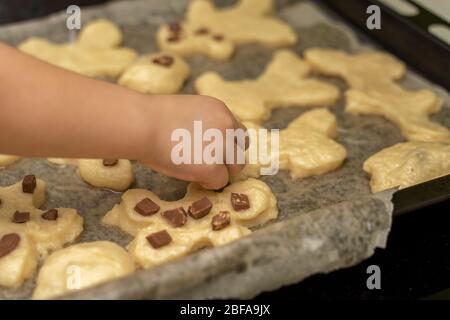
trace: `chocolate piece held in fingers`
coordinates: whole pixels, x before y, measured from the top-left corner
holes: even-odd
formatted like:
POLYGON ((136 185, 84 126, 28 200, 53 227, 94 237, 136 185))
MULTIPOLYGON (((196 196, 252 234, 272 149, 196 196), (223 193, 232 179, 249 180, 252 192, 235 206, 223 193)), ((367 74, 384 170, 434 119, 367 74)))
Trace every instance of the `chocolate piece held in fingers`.
POLYGON ((33 193, 36 187, 36 177, 33 175, 27 175, 23 178, 22 185, 22 189, 24 193, 33 193))
POLYGON ((118 164, 118 160, 116 159, 104 159, 103 161, 103 165, 106 166, 114 166, 118 164))
POLYGON ((174 227, 180 227, 184 225, 187 221, 187 216, 186 212, 183 207, 178 207, 180 208, 177 208, 165 211, 160 214, 166 219, 167 219, 170 224, 174 227))
POLYGON ((14 223, 18 223, 19 224, 28 222, 30 219, 30 213, 28 212, 22 212, 16 211, 13 216, 12 222, 14 223))
POLYGON ((211 222, 213 231, 217 231, 220 230, 230 225, 231 220, 230 219, 230 213, 227 211, 221 211, 220 213, 214 216, 213 217, 211 222))
POLYGON ((232 206, 235 211, 241 211, 246 210, 250 208, 250 204, 248 196, 245 194, 231 193, 231 202, 232 206))
POLYGON ((163 231, 156 232, 151 234, 146 238, 152 247, 156 249, 164 246, 168 244, 172 241, 172 239, 170 235, 166 230, 161 230, 163 231))
POLYGON ((21 240, 19 235, 15 233, 11 233, 3 236, 0 240, 0 258, 2 258, 15 250, 18 246, 21 240))
POLYGON ((53 221, 57 220, 58 218, 58 210, 54 209, 50 209, 42 214, 41 216, 44 220, 53 221))
POLYGON ((137 203, 134 209, 136 212, 143 216, 149 216, 154 214, 158 212, 160 209, 159 205, 158 205, 150 199, 148 198, 144 198, 144 199, 137 203))
POLYGON ((188 210, 190 216, 195 219, 199 219, 205 216, 211 211, 212 205, 211 201, 206 197, 192 203, 188 210))

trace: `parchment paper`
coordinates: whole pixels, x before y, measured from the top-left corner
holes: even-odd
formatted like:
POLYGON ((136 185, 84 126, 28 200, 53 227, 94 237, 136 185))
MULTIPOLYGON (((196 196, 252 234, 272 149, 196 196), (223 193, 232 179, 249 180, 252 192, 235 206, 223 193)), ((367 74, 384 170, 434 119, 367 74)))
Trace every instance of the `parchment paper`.
MULTIPOLYGON (((395 126, 380 117, 350 115, 343 112, 343 97, 330 109, 338 118, 338 142, 347 147, 348 157, 343 166, 334 172, 293 182, 286 172, 261 178, 270 185, 278 200, 279 218, 247 237, 222 247, 203 250, 180 260, 151 270, 142 270, 131 276, 76 293, 66 298, 97 299, 142 298, 250 298, 264 291, 273 290, 285 285, 297 282, 313 274, 324 273, 356 264, 373 254, 376 247, 385 247, 391 224, 392 205, 390 201, 393 190, 374 195, 370 193, 368 176, 361 170, 364 160, 379 150, 404 140, 395 126)), ((40 159, 25 159, 0 171, 0 185, 5 186, 20 180, 25 174, 32 173, 48 182, 48 200, 45 207, 74 207, 85 217, 85 229, 78 242, 107 239, 125 246, 132 238, 115 228, 103 226, 99 220, 120 198, 120 194, 92 188, 80 180, 74 167, 59 167, 40 159)), ((106 17, 119 24, 125 34, 125 45, 144 53, 157 51, 153 35, 159 24, 182 19, 187 2, 182 0, 137 0, 120 2, 82 10, 83 23, 98 17, 106 17)), ((301 55, 305 48, 317 46, 339 48, 352 52, 366 50, 351 30, 327 15, 311 2, 278 1, 279 14, 295 28, 301 40, 293 49, 301 55)), ((215 70, 228 79, 252 78, 258 75, 270 59, 273 50, 254 45, 238 47, 233 60, 220 63, 198 56, 188 58, 193 74, 183 90, 184 93, 194 93, 193 85, 195 77, 207 70, 215 70)), ((0 27, 0 40, 15 45, 32 35, 47 37, 54 41, 67 41, 69 37, 65 24, 65 13, 60 13, 41 20, 0 27)), ((186 183, 162 176, 135 163, 136 182, 133 187, 147 188, 168 201, 183 197, 186 183)), ((307 109, 293 108, 275 111, 269 121, 264 124, 269 128, 284 128, 288 123, 307 109)), ((0 299, 29 298, 35 282, 31 280, 17 290, 0 289, 0 299)), ((446 91, 433 87, 446 100, 444 110, 432 117, 450 128, 449 98, 446 91)), ((409 88, 432 87, 430 83, 409 71, 403 85, 409 88)), ((346 85, 338 79, 322 78, 345 89, 346 85)), ((220 1, 222 5, 234 1, 220 1)))

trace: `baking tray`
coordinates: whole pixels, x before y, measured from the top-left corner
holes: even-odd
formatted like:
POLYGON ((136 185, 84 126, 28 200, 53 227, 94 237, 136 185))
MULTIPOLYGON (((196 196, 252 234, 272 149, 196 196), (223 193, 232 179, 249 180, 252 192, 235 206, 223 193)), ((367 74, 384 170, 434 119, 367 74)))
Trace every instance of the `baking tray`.
MULTIPOLYGON (((71 295, 65 298, 97 299, 141 298, 246 298, 299 281, 313 274, 324 273, 354 265, 373 254, 375 248, 385 246, 390 228, 393 208, 390 200, 394 189, 374 195, 370 192, 368 176, 362 170, 363 161, 381 149, 403 141, 398 129, 389 122, 379 117, 355 116, 343 112, 344 101, 342 97, 330 110, 338 117, 338 141, 347 148, 348 158, 340 169, 324 175, 293 181, 286 172, 262 178, 271 187, 277 198, 280 212, 278 219, 248 236, 225 246, 203 250, 180 260, 149 270, 142 270, 129 277, 100 285, 71 295)), ((13 184, 27 173, 33 173, 48 182, 48 200, 45 207, 75 207, 85 218, 85 230, 77 242, 83 242, 104 239, 125 245, 132 239, 117 229, 100 224, 101 217, 120 200, 120 194, 93 188, 80 181, 73 167, 57 167, 42 159, 25 159, 0 171, 0 185, 13 184)), ((143 53, 157 51, 153 35, 160 24, 182 19, 188 1, 181 0, 134 0, 114 3, 82 10, 83 23, 99 17, 108 18, 119 24, 125 35, 125 44, 143 53)), ((357 37, 352 30, 326 14, 312 2, 302 1, 293 4, 288 1, 279 1, 279 16, 290 23, 300 35, 300 42, 291 49, 301 54, 305 48, 320 46, 342 49, 351 52, 366 50, 374 45, 357 37)), ((231 61, 219 63, 197 56, 187 59, 194 70, 182 93, 194 93, 193 80, 204 71, 215 70, 228 79, 255 78, 269 61, 273 51, 259 46, 247 45, 239 48, 231 61)), ((60 13, 44 19, 0 27, 0 40, 16 45, 31 35, 47 37, 54 41, 66 42, 69 36, 65 28, 65 13, 60 13)), ((187 183, 162 176, 134 162, 136 181, 133 187, 150 189, 165 200, 174 200, 182 197, 187 183)), ((402 84, 409 88, 432 88, 445 99, 445 108, 432 118, 450 128, 450 104, 447 92, 409 71, 402 84)), ((269 121, 264 124, 267 128, 284 128, 289 122, 308 109, 290 108, 275 111, 269 121)), ((0 289, 0 299, 29 298, 35 282, 31 280, 17 290, 0 289)), ((340 80, 323 77, 322 79, 345 89, 346 85, 340 80)))

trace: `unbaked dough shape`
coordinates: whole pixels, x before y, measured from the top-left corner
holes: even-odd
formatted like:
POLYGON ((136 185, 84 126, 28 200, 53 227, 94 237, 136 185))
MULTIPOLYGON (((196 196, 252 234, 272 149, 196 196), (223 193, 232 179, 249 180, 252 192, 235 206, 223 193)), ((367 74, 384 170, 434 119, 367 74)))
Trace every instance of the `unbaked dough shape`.
POLYGON ((48 210, 37 209, 42 206, 46 199, 46 183, 40 179, 36 179, 36 187, 33 193, 24 193, 22 190, 22 181, 9 186, 0 188, 0 197, 1 201, 0 210, 0 227, 5 227, 16 232, 21 232, 27 234, 31 240, 35 243, 37 251, 41 257, 45 257, 51 251, 57 250, 66 244, 74 241, 83 230, 83 218, 79 215, 75 209, 67 208, 54 208, 58 210, 58 218, 53 221, 43 219, 42 214, 48 210), (30 213, 30 219, 28 222, 19 224, 11 222, 16 211, 30 213))
MULTIPOLYGON (((290 123, 286 129, 280 130, 279 135, 279 170, 289 170, 292 179, 299 179, 322 174, 335 170, 340 167, 346 158, 347 154, 345 147, 333 140, 337 134, 337 123, 336 118, 326 107, 305 112, 290 123)), ((246 164, 243 170, 232 178, 235 182, 249 177, 258 178, 261 174, 261 168, 269 167, 269 164, 262 164, 258 157, 256 164, 249 160, 249 153, 255 154, 260 146, 258 135, 250 136, 250 146, 246 153, 246 164)), ((267 158, 276 157, 277 153, 271 154, 271 140, 270 133, 268 133, 267 144, 267 158)), ((249 122, 244 122, 245 127, 253 129, 261 129, 262 127, 249 122)))
POLYGON ((105 241, 92 242, 77 244, 57 251, 50 255, 45 261, 38 274, 37 280, 37 284, 32 297, 34 299, 51 299, 72 292, 94 286, 98 284, 129 275, 135 271, 135 265, 129 254, 123 248, 112 242, 105 241))
POLYGON ((58 212, 58 218, 52 221, 43 219, 42 214, 47 211, 38 209, 46 201, 46 185, 44 181, 40 179, 36 179, 36 187, 33 193, 24 193, 22 190, 22 181, 6 187, 0 187, 0 238, 6 234, 15 233, 20 236, 20 241, 18 247, 13 251, 0 259, 0 286, 16 288, 21 285, 24 281, 32 276, 35 270, 39 260, 45 258, 49 252, 59 249, 66 244, 74 241, 83 230, 83 218, 78 214, 76 210, 69 208, 56 208, 58 212), (11 222, 15 211, 30 213, 30 220, 24 223, 19 224, 11 222))
POLYGON ((149 268, 181 257, 201 248, 226 244, 252 232, 248 228, 263 224, 277 217, 278 212, 276 199, 268 185, 259 180, 253 179, 248 180, 233 183, 227 187, 220 193, 203 189, 196 184, 192 183, 188 186, 186 195, 180 200, 167 202, 162 200, 156 195, 150 191, 142 189, 135 189, 129 190, 122 195, 122 201, 104 216, 103 221, 106 224, 119 227, 124 231, 136 237, 127 248, 138 265, 144 268, 149 268), (199 219, 194 219, 188 216, 186 224, 181 227, 175 228, 160 214, 164 211, 181 207, 187 211, 190 204, 204 197, 208 197, 213 205, 209 214, 199 219), (161 230, 167 230, 173 240, 167 246, 157 249, 150 246, 146 238, 150 234, 161 230), (142 216, 133 209, 143 198, 148 198, 160 206, 160 211, 150 216, 142 216), (231 204, 231 193, 239 193, 248 195, 251 208, 241 211, 235 211, 231 204), (217 231, 213 231, 211 226, 212 218, 223 211, 229 212, 231 223, 226 227, 217 231))
POLYGON ((59 44, 53 43, 45 39, 37 37, 31 37, 27 39, 18 46, 20 50, 44 61, 74 72, 91 77, 106 77, 117 78, 122 72, 137 56, 136 52, 129 48, 118 47, 122 41, 122 34, 119 28, 110 21, 103 19, 98 19, 87 24, 81 31, 77 41, 71 43, 59 44))
POLYGON ((232 81, 225 81, 218 73, 210 72, 204 73, 196 79, 195 86, 199 94, 211 96, 222 100, 239 120, 259 123, 270 118, 271 109, 285 107, 313 107, 328 106, 334 103, 339 97, 339 91, 335 86, 319 80, 307 78, 311 71, 310 66, 293 52, 288 50, 279 50, 275 54, 263 73, 257 79, 232 81))
POLYGON ((331 49, 312 48, 305 51, 305 59, 316 70, 326 75, 340 77, 344 79, 350 87, 346 92, 346 112, 359 115, 375 115, 382 116, 395 124, 406 139, 420 141, 450 141, 450 131, 443 126, 430 120, 428 115, 439 111, 444 101, 432 91, 425 89, 414 91, 406 90, 396 83, 405 73, 405 65, 394 57, 386 53, 380 52, 367 52, 351 55, 339 50, 331 49))
POLYGON ((406 188, 438 177, 450 174, 450 143, 440 142, 431 142, 409 141, 411 142, 400 143, 384 149, 373 155, 364 162, 363 170, 371 176, 370 185, 373 193, 396 187, 400 189, 406 188))
POLYGON ((4 167, 14 163, 20 159, 22 157, 11 155, 0 154, 0 167, 4 167))
POLYGON ((175 94, 179 91, 190 74, 190 67, 182 58, 177 55, 172 53, 161 52, 142 56, 125 69, 118 81, 120 85, 127 87, 142 93, 151 94, 175 94), (159 58, 166 58, 168 57, 174 60, 169 66, 167 66, 156 63, 153 61, 159 58))
POLYGON ((18 246, 11 252, 7 255, 0 258, 0 287, 15 288, 19 287, 22 283, 33 275, 37 266, 39 256, 34 243, 25 232, 19 232, 4 225, 0 225, 0 240, 3 236, 14 233, 21 237, 18 246))
POLYGON ((99 159, 49 158, 47 160, 55 164, 62 165, 71 165, 78 166, 78 172, 82 179, 89 184, 95 187, 110 189, 116 191, 122 191, 127 189, 134 181, 134 174, 132 165, 130 161, 122 159, 114 166, 103 166, 103 160, 99 159))
POLYGON ((172 25, 161 26, 157 33, 157 42, 162 50, 170 51, 185 56, 200 53, 217 60, 226 60, 230 58, 235 50, 235 46, 248 43, 256 43, 271 47, 279 47, 291 45, 297 43, 297 36, 293 29, 286 23, 272 15, 273 0, 240 0, 236 5, 218 10, 209 0, 193 0, 188 8, 185 21, 179 24, 181 30, 174 32, 172 25), (174 36, 179 40, 173 41, 174 36), (200 32, 206 28, 207 32, 200 32))

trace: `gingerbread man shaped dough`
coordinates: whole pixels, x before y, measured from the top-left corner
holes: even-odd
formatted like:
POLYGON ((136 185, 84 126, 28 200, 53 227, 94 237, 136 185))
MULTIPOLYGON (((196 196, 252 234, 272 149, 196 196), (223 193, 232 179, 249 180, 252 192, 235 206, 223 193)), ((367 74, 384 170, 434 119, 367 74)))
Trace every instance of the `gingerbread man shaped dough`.
POLYGON ((46 183, 32 175, 27 175, 22 181, 10 186, 0 188, 0 285, 11 287, 18 286, 34 272, 38 257, 44 258, 51 251, 59 249, 68 243, 73 242, 83 229, 83 220, 76 210, 68 208, 58 208, 47 210, 38 209, 45 201, 46 183))
POLYGON ((384 149, 367 159, 364 164, 364 170, 371 175, 371 179, 370 183, 372 192, 377 192, 391 188, 398 187, 401 189, 433 179, 441 176, 450 174, 450 143, 440 142, 429 142, 412 141, 404 143, 400 143, 384 149))
POLYGON ((394 82, 403 76, 405 72, 405 65, 392 56, 381 52, 370 52, 351 55, 338 50, 314 48, 306 50, 305 55, 306 60, 312 65, 314 69, 326 75, 341 77, 347 82, 350 88, 346 93, 346 111, 353 114, 374 115, 382 116, 389 120, 399 127, 404 137, 409 140, 426 141, 450 141, 450 131, 443 126, 429 120, 429 114, 437 112, 441 109, 442 99, 430 90, 409 91, 394 82))
POLYGON ((129 190, 123 194, 121 203, 117 205, 104 216, 103 223, 116 226, 137 237, 129 246, 129 252, 140 267, 149 268, 179 258, 201 248, 225 244, 251 233, 249 227, 263 224, 277 217, 278 212, 275 198, 270 189, 264 182, 254 179, 249 179, 244 181, 234 183, 230 185, 221 192, 217 192, 205 190, 194 184, 189 185, 185 197, 177 201, 167 202, 162 200, 153 193, 142 189, 129 190))
MULTIPOLYGON (((306 112, 291 122, 287 128, 279 132, 279 148, 278 153, 271 154, 271 143, 270 132, 267 138, 267 158, 271 157, 278 157, 279 161, 279 169, 289 171, 293 179, 305 178, 310 176, 323 174, 334 170, 341 166, 347 155, 345 148, 332 139, 336 137, 337 131, 336 117, 326 109, 318 109, 306 112)), ((261 169, 269 165, 262 164, 259 157, 254 162, 249 160, 249 154, 256 154, 261 142, 258 139, 258 135, 250 136, 252 142, 246 153, 246 165, 242 171, 232 179, 239 180, 249 177, 258 178, 261 174, 261 169)), ((249 122, 244 122, 247 128, 256 129, 262 128, 249 122)))
POLYGON ((113 159, 109 160, 107 159, 103 160, 99 159, 78 159, 56 158, 48 158, 48 161, 60 165, 73 165, 78 166, 78 170, 79 174, 84 181, 95 187, 102 188, 111 189, 115 191, 122 191, 127 189, 134 181, 134 175, 132 165, 129 160, 119 160, 113 159))
POLYGON ((108 20, 103 19, 99 19, 88 24, 83 28, 77 41, 73 43, 61 44, 52 43, 45 39, 34 37, 29 38, 19 45, 19 49, 44 61, 58 66, 87 76, 98 77, 108 77, 115 78, 119 76, 125 68, 138 56, 133 49, 119 47, 122 41, 122 34, 118 27, 108 20))
POLYGON ((157 34, 157 40, 161 49, 177 53, 184 56, 198 53, 204 54, 213 59, 220 60, 226 60, 230 58, 234 51, 236 45, 248 43, 257 43, 268 46, 277 47, 294 44, 298 40, 295 32, 283 21, 270 15, 273 5, 271 0, 241 0, 235 5, 229 8, 218 9, 208 0, 193 0, 190 5, 186 15, 186 20, 182 23, 173 23, 161 27, 157 34))
POLYGON ((333 104, 339 96, 338 88, 319 80, 307 78, 311 71, 311 67, 294 53, 287 50, 280 50, 275 53, 273 58, 259 78, 252 80, 224 81, 217 73, 208 72, 200 76, 196 81, 195 85, 198 93, 215 97, 225 102, 234 115, 242 121, 249 121, 258 123, 269 118, 272 109, 278 107, 307 107, 327 106, 333 104))

